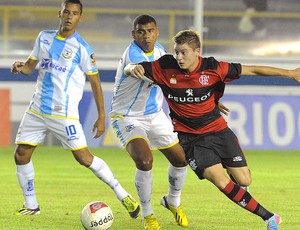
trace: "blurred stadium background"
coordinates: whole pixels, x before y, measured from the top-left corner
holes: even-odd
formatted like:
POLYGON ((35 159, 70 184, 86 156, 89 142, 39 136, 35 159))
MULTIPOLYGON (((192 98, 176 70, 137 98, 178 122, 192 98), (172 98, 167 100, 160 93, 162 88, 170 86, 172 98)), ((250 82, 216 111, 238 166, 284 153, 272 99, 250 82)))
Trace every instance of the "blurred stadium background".
MULTIPOLYGON (((203 41, 202 56, 215 56, 218 60, 222 60, 250 64, 269 65, 287 68, 296 68, 300 62, 300 2, 295 0, 268 0, 268 7, 267 11, 253 13, 251 18, 261 18, 264 24, 263 33, 258 33, 254 30, 249 33, 243 33, 239 28, 240 21, 246 13, 246 8, 243 0, 147 0, 82 0, 84 7, 84 20, 79 26, 78 31, 93 47, 96 55, 105 94, 107 113, 110 105, 115 69, 124 50, 131 41, 131 29, 132 21, 138 14, 151 14, 156 18, 160 29, 159 41, 165 46, 168 51, 172 53, 172 43, 171 39, 179 30, 193 28, 200 32, 203 41)), ((231 110, 230 116, 226 118, 240 140, 244 148, 259 149, 299 149, 300 123, 299 85, 286 79, 254 77, 250 79, 243 78, 228 86, 223 101, 231 110)), ((30 53, 36 37, 41 29, 58 29, 58 20, 57 15, 61 0, 0 0, 0 112, 1 120, 0 146, 12 145, 19 123, 33 93, 36 76, 16 76, 10 74, 10 66, 14 60, 25 60, 30 53)), ((88 84, 80 107, 83 125, 91 147, 119 147, 107 119, 107 132, 98 140, 92 140, 90 130, 95 118, 95 109, 91 97, 90 90, 88 84)), ((48 136, 45 145, 59 145, 54 137, 48 136)))

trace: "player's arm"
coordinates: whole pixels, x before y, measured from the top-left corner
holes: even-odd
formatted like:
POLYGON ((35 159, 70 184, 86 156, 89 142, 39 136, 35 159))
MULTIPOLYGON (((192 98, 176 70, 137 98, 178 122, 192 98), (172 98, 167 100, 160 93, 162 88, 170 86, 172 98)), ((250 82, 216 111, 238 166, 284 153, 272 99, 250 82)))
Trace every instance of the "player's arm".
POLYGON ((300 68, 299 68, 292 70, 285 69, 273 67, 265 66, 254 66, 242 65, 242 70, 241 75, 246 76, 279 76, 284 77, 300 82, 300 68))
POLYGON ((124 68, 124 74, 128 75, 126 76, 131 76, 142 79, 143 80, 152 83, 154 83, 153 80, 149 79, 150 78, 145 77, 145 70, 143 66, 139 64, 135 64, 131 63, 124 68))
POLYGON ((218 107, 219 111, 223 113, 223 114, 227 116, 229 114, 230 110, 229 108, 228 108, 223 104, 219 101, 218 102, 218 107))
POLYGON ((131 63, 127 65, 124 69, 124 73, 128 76, 133 76, 137 78, 142 78, 144 76, 145 72, 145 71, 142 65, 138 64, 135 64, 131 63))
POLYGON ((13 63, 11 70, 12 73, 15 74, 21 73, 25 75, 29 75, 33 73, 34 70, 38 63, 38 60, 36 60, 29 58, 25 63, 20 61, 17 61, 13 63))
POLYGON ((99 137, 104 133, 105 127, 105 117, 104 100, 102 88, 100 80, 98 73, 97 74, 87 75, 89 79, 91 86, 97 109, 98 113, 98 117, 94 124, 92 131, 96 131, 96 133, 94 136, 94 138, 98 138, 99 137))

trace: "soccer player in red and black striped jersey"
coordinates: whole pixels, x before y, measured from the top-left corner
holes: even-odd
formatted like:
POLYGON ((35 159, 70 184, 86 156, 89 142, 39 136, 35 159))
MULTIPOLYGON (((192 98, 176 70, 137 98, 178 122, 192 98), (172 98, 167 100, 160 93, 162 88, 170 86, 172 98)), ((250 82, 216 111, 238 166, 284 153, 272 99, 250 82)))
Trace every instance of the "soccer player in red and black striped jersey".
POLYGON ((180 31, 173 39, 175 44, 174 46, 175 55, 166 54, 154 62, 144 62, 137 64, 128 64, 124 70, 125 74, 151 81, 160 86, 168 103, 174 128, 174 131, 178 132, 180 143, 184 149, 186 154, 186 158, 191 168, 200 179, 207 179, 220 189, 228 198, 247 210, 261 217, 264 221, 268 230, 276 230, 281 219, 278 215, 271 212, 266 209, 251 196, 249 192, 241 188, 240 185, 247 186, 251 183, 251 177, 247 163, 236 136, 228 126, 223 117, 221 116, 217 106, 218 97, 222 96, 222 88, 225 84, 242 76, 252 76, 256 75, 265 76, 280 76, 300 81, 300 68, 293 70, 289 70, 265 66, 248 66, 237 63, 231 63, 219 61, 212 57, 208 58, 200 57, 200 39, 197 32, 190 30, 180 31), (233 183, 226 173, 223 167, 227 169, 236 180, 238 184, 233 183))

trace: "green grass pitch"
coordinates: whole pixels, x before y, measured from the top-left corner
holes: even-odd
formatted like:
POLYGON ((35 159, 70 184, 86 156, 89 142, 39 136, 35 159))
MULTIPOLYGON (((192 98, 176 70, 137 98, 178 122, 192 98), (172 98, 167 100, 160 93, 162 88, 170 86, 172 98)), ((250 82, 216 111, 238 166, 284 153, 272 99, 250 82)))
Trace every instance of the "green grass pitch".
MULTIPOLYGON (((35 186, 37 197, 41 210, 41 215, 33 216, 15 216, 14 211, 21 207, 23 200, 15 173, 15 166, 13 156, 14 147, 1 147, 0 152, 0 230, 77 230, 82 229, 79 216, 84 205, 95 200, 106 202, 113 209, 114 219, 112 229, 129 230, 142 229, 141 218, 131 219, 124 208, 107 185, 100 181, 87 169, 77 163, 70 152, 66 151, 61 147, 37 147, 32 159, 35 167, 35 186)), ((246 156, 252 173, 253 181, 249 191, 264 207, 281 215, 284 222, 280 225, 280 230, 300 230, 300 151, 245 151, 246 156)), ((190 168, 188 174, 182 194, 182 203, 189 219, 189 225, 187 229, 196 230, 256 230, 265 229, 264 223, 260 218, 244 210, 237 205, 231 202, 209 182, 205 180, 199 181, 190 168)), ((168 189, 167 174, 168 163, 161 153, 154 151, 153 186, 152 205, 162 229, 171 230, 182 229, 175 222, 171 213, 159 204, 161 196, 166 194, 168 189)), ((93 153, 106 161, 123 187, 137 199, 134 183, 135 166, 132 160, 123 149, 100 149, 90 149, 93 153)))

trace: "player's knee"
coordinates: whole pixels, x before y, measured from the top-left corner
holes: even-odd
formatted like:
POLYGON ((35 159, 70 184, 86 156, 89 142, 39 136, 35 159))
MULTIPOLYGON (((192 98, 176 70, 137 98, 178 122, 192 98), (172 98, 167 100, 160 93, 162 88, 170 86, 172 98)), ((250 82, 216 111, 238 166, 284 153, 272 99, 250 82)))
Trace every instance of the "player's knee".
POLYGON ((23 165, 29 163, 31 159, 31 156, 35 148, 34 146, 24 145, 18 145, 15 151, 14 157, 15 159, 15 163, 18 165, 23 165))
POLYGON ((248 176, 249 175, 245 176, 244 177, 239 179, 238 183, 240 186, 247 187, 251 185, 252 181, 252 179, 250 175, 248 176))
POLYGON ((139 159, 135 159, 135 163, 137 168, 144 171, 148 171, 152 169, 153 159, 153 158, 144 159, 140 158, 139 159))

